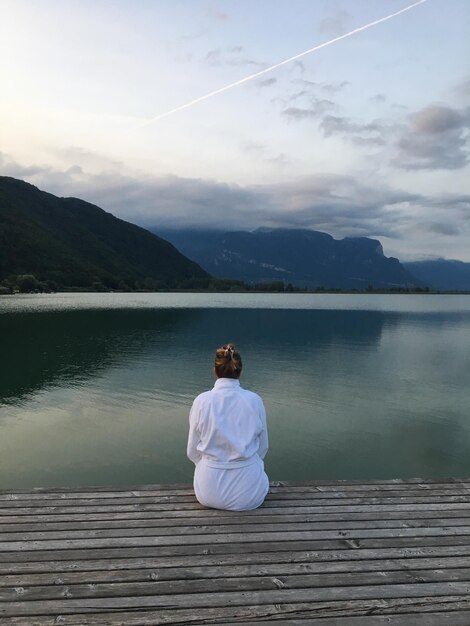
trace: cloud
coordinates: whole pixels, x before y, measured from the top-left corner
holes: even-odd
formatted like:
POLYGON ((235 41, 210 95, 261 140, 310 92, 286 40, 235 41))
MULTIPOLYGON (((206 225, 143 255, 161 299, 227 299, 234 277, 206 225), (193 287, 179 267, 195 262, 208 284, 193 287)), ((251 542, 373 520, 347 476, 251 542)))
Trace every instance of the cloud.
POLYGON ((250 58, 244 54, 244 48, 238 45, 226 48, 217 48, 209 51, 204 58, 203 62, 211 66, 221 66, 225 65, 230 66, 253 66, 261 68, 266 67, 266 64, 250 58))
POLYGON ((282 97, 273 98, 271 102, 276 105, 280 105, 287 108, 289 104, 297 103, 302 100, 306 106, 310 103, 314 104, 319 101, 323 101, 324 104, 328 103, 331 110, 337 106, 332 100, 325 99, 321 92, 329 93, 333 95, 340 91, 348 84, 347 82, 339 83, 321 83, 303 79, 295 79, 290 82, 297 88, 293 92, 287 93, 282 97))
POLYGON ((470 103, 470 78, 467 78, 456 86, 454 90, 458 97, 462 99, 465 102, 470 103))
POLYGON ((294 120, 299 121, 307 119, 317 119, 322 117, 324 113, 334 107, 334 103, 328 100, 315 100, 313 99, 308 107, 289 107, 283 110, 282 114, 287 117, 294 120))
POLYGON ((0 174, 4 176, 8 176, 16 178, 24 178, 33 177, 38 175, 52 173, 53 170, 47 166, 38 166, 34 165, 30 166, 23 166, 18 163, 8 155, 6 153, 0 152, 0 174))
POLYGON ((69 163, 78 164, 86 170, 120 170, 124 166, 124 162, 114 159, 112 159, 105 155, 100 153, 88 150, 78 146, 71 146, 69 147, 55 150, 52 152, 63 161, 69 163))
POLYGON ((351 26, 352 16, 346 10, 338 10, 335 15, 325 18, 320 22, 319 29, 320 32, 329 36, 334 37, 339 36, 351 30, 351 26))
POLYGON ((464 168, 470 161, 470 156, 468 142, 470 130, 470 108, 458 109, 438 104, 429 106, 408 115, 408 124, 397 141, 397 153, 392 162, 395 166, 404 169, 441 169, 448 170, 464 168))
POLYGON ((283 167, 287 165, 291 162, 285 153, 279 153, 275 155, 271 153, 266 145, 257 142, 247 141, 240 146, 249 157, 254 157, 257 161, 262 160, 279 167, 283 167))
POLYGON ((312 95, 307 89, 303 89, 299 91, 297 91, 286 97, 285 101, 288 102, 294 102, 300 99, 309 99, 313 96, 312 95))
POLYGON ((351 118, 328 115, 322 119, 319 127, 325 137, 330 137, 334 135, 339 135, 358 145, 374 145, 381 146, 386 144, 385 134, 387 129, 386 124, 378 119, 368 123, 364 123, 354 122, 351 118))
POLYGON ((341 81, 343 82, 335 83, 320 83, 320 88, 325 92, 332 95, 336 94, 345 89, 350 83, 347 81, 341 81))
POLYGON ((266 160, 274 165, 281 167, 288 165, 291 161, 287 156, 285 153, 279 153, 279 154, 273 157, 268 157, 266 160))
POLYGON ((427 206, 428 210, 437 211, 444 214, 447 218, 447 222, 450 219, 455 221, 455 223, 470 222, 470 194, 441 193, 431 198, 427 199, 427 206))
POLYGON ((449 107, 437 105, 431 105, 414 113, 410 114, 410 124, 413 131, 419 134, 428 135, 434 135, 461 128, 469 119, 460 112, 449 107))
POLYGON ((300 99, 305 98, 310 98, 311 96, 307 90, 303 89, 289 95, 286 95, 282 97, 276 97, 271 99, 271 103, 274 105, 279 105, 282 107, 287 107, 289 104, 294 103, 300 99))
POLYGON ((217 49, 210 50, 206 55, 204 59, 204 61, 208 64, 212 65, 216 65, 221 64, 221 58, 222 52, 221 48, 217 48, 217 49))
POLYGON ((267 149, 266 145, 258 142, 248 141, 247 141, 242 144, 242 149, 249 153, 252 153, 258 155, 265 153, 267 149))
POLYGON ((411 170, 430 169, 445 169, 449 170, 462 168, 466 166, 468 162, 468 155, 465 149, 466 143, 464 139, 456 134, 452 136, 447 136, 444 143, 441 144, 429 138, 416 136, 417 135, 403 136, 398 143, 398 155, 392 160, 392 164, 399 168, 411 170))
MULTIPOLYGON (((68 166, 62 170, 41 166, 23 166, 4 154, 0 154, 0 173, 22 178, 44 190, 60 196, 78 197, 97 205, 119 217, 140 225, 164 229, 201 228, 228 230, 251 230, 262 226, 273 227, 306 228, 327 232, 338 238, 348 236, 363 236, 394 240, 397 246, 402 248, 419 238, 422 253, 426 241, 430 240, 429 249, 436 250, 436 242, 452 237, 453 245, 465 246, 465 237, 470 229, 470 196, 466 194, 442 194, 429 197, 388 186, 376 179, 355 176, 320 173, 285 182, 246 186, 225 183, 209 179, 185 178, 172 175, 152 176, 136 171, 125 174, 118 170, 104 170, 91 173, 79 164, 68 166)), ((285 164, 285 154, 271 155, 266 145, 253 143, 246 145, 247 159, 250 152, 281 167, 285 164)))
POLYGON ((302 93, 311 93, 315 94, 319 91, 322 91, 330 95, 334 95, 342 91, 350 84, 348 81, 334 82, 329 83, 325 82, 316 82, 311 80, 300 78, 298 78, 291 81, 292 84, 301 86, 303 90, 302 93))
MULTIPOLYGON (((24 178, 43 189, 61 196, 75 196, 91 202, 124 219, 144 225, 171 228, 201 227, 227 229, 252 229, 262 226, 304 227, 322 230, 340 236, 355 234, 398 236, 396 225, 398 214, 394 209, 397 205, 415 200, 417 196, 405 192, 388 189, 376 183, 370 187, 360 183, 353 177, 328 174, 318 174, 291 182, 268 185, 240 186, 207 179, 192 179, 175 176, 150 177, 137 172, 125 175, 114 170, 91 174, 78 166, 60 170, 48 168, 25 168, 2 156, 0 172, 24 178)), ((269 157, 282 166, 285 161, 285 154, 269 157)))
POLYGON ((305 65, 302 61, 297 60, 293 62, 292 66, 294 70, 298 70, 301 74, 305 73, 306 70, 305 65))
MULTIPOLYGON (((387 119, 375 119, 364 121, 334 114, 340 108, 334 101, 316 96, 321 91, 337 92, 345 87, 348 83, 326 84, 297 78, 293 83, 303 88, 282 98, 275 98, 271 102, 283 106, 282 116, 300 122, 311 120, 318 121, 318 128, 326 138, 337 136, 361 148, 381 147, 387 149, 383 153, 389 165, 400 169, 411 170, 437 169, 450 170, 464 168, 470 161, 470 106, 460 109, 441 104, 433 104, 408 114, 403 118, 406 109, 400 109, 400 121, 387 119)), ((385 102, 386 98, 384 94, 377 94, 371 99, 377 103, 385 102)))
POLYGON ((386 102, 387 98, 385 94, 381 93, 380 93, 370 98, 370 100, 371 102, 381 104, 386 102))
POLYGON ((333 95, 345 88, 348 83, 344 81, 340 83, 318 83, 310 80, 300 79, 295 79, 290 82, 294 85, 302 88, 295 91, 282 97, 273 98, 271 102, 276 105, 283 107, 281 114, 289 118, 299 121, 318 118, 337 109, 337 105, 333 100, 324 97, 323 92, 328 93, 333 95))
POLYGON ((319 86, 319 83, 311 80, 300 78, 292 80, 292 84, 298 84, 300 85, 305 89, 315 88, 319 86))
POLYGON ((277 81, 277 79, 273 77, 273 78, 264 79, 264 80, 257 81, 256 85, 259 87, 268 87, 274 85, 277 81))
POLYGON ((447 236, 454 236, 459 235, 461 231, 458 225, 444 222, 425 222, 421 224, 421 228, 429 232, 447 236))
POLYGON ((216 7, 210 6, 207 11, 209 16, 218 21, 226 21, 229 19, 229 15, 224 11, 223 11, 216 7))
POLYGON ((429 169, 459 169, 465 167, 470 161, 469 139, 470 135, 470 107, 458 109, 443 105, 431 105, 410 113, 402 122, 385 119, 374 119, 368 122, 358 121, 346 116, 333 115, 328 110, 328 106, 321 106, 329 102, 331 110, 336 106, 333 102, 324 100, 313 100, 312 107, 290 107, 282 112, 298 121, 320 117, 319 128, 325 137, 337 136, 360 147, 388 147, 387 161, 394 167, 410 170, 429 169))

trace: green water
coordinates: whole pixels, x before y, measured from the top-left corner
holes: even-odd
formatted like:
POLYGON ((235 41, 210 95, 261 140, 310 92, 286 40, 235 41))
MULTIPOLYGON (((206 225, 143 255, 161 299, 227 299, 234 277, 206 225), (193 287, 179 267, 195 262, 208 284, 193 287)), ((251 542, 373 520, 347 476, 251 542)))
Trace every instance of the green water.
POLYGON ((206 294, 61 294, 0 297, 1 374, 0 379, 0 488, 16 487, 190 482, 193 468, 185 456, 188 412, 194 395, 212 386, 212 359, 214 347, 229 340, 239 345, 244 361, 242 385, 261 394, 267 409, 271 448, 265 463, 271 479, 298 480, 314 479, 470 476, 470 296, 378 296, 206 294))

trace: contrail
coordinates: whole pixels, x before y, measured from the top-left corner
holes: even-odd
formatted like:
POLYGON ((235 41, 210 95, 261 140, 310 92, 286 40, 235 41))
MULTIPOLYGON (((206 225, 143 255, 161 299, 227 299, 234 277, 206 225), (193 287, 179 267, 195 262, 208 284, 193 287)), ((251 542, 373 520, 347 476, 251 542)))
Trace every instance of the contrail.
POLYGON ((429 1, 427 0, 419 0, 400 10, 364 25, 321 44, 315 46, 305 51, 288 58, 262 70, 256 72, 236 81, 190 101, 173 109, 160 114, 148 120, 138 127, 141 128, 148 126, 162 119, 228 90, 259 77, 278 68, 335 43, 393 18, 412 9, 417 6, 429 1))

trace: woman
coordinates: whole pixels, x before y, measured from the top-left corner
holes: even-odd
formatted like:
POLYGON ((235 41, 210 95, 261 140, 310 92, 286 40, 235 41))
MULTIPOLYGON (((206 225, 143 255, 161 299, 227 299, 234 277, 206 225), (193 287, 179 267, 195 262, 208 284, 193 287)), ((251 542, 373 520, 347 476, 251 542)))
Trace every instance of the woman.
POLYGON ((263 460, 268 449, 268 440, 265 409, 261 398, 256 394, 242 388, 239 381, 242 369, 242 362, 240 354, 233 344, 227 344, 216 350, 214 372, 216 379, 213 389, 197 396, 193 403, 190 413, 190 426, 187 452, 188 458, 195 463, 194 488, 196 497, 203 506, 220 509, 239 511, 255 509, 261 505, 269 489, 269 481, 264 469, 263 460))

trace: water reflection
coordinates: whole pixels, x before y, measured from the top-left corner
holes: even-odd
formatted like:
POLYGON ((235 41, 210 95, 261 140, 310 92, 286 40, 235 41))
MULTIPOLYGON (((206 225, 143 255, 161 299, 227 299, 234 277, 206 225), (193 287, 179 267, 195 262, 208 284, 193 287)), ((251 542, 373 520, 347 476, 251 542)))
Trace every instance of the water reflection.
POLYGON ((110 310, 91 310, 73 311, 61 312, 23 313, 5 313, 0 316, 0 331, 4 364, 8 364, 0 378, 0 402, 16 404, 31 394, 51 385, 83 385, 89 379, 98 375, 105 369, 118 364, 124 365, 149 348, 168 343, 168 338, 177 333, 191 315, 197 315, 197 311, 178 310, 134 311, 110 310))
MULTIPOLYGON (((202 353, 208 357, 200 363, 210 363, 214 346, 230 337, 238 342, 257 362, 281 350, 286 356, 289 349, 297 351, 299 361, 307 356, 309 348, 322 351, 326 345, 349 342, 355 345, 379 342, 384 315, 376 312, 252 310, 231 312, 226 310, 176 309, 158 310, 91 310, 18 314, 3 314, 0 319, 4 363, 8 364, 0 379, 0 402, 17 404, 29 395, 52 385, 83 385, 88 380, 99 375, 107 368, 137 360, 157 362, 166 357, 170 346, 175 362, 180 359, 177 368, 202 353)), ((153 387, 143 386, 141 393, 152 393, 153 387)), ((169 393, 173 399, 172 390, 161 388, 161 394, 169 393)), ((190 377, 198 376, 192 367, 190 377)))
POLYGON ((271 445, 267 465, 272 479, 299 480, 325 478, 465 475, 470 469, 469 387, 470 321, 469 313, 407 313, 357 310, 207 309, 145 309, 81 310, 4 313, 0 316, 4 369, 0 385, 0 486, 99 484, 133 484, 141 482, 178 482, 191 480, 192 467, 185 459, 187 416, 193 396, 213 385, 211 366, 214 347, 228 340, 238 343, 244 358, 243 385, 262 394, 268 411, 271 445))

